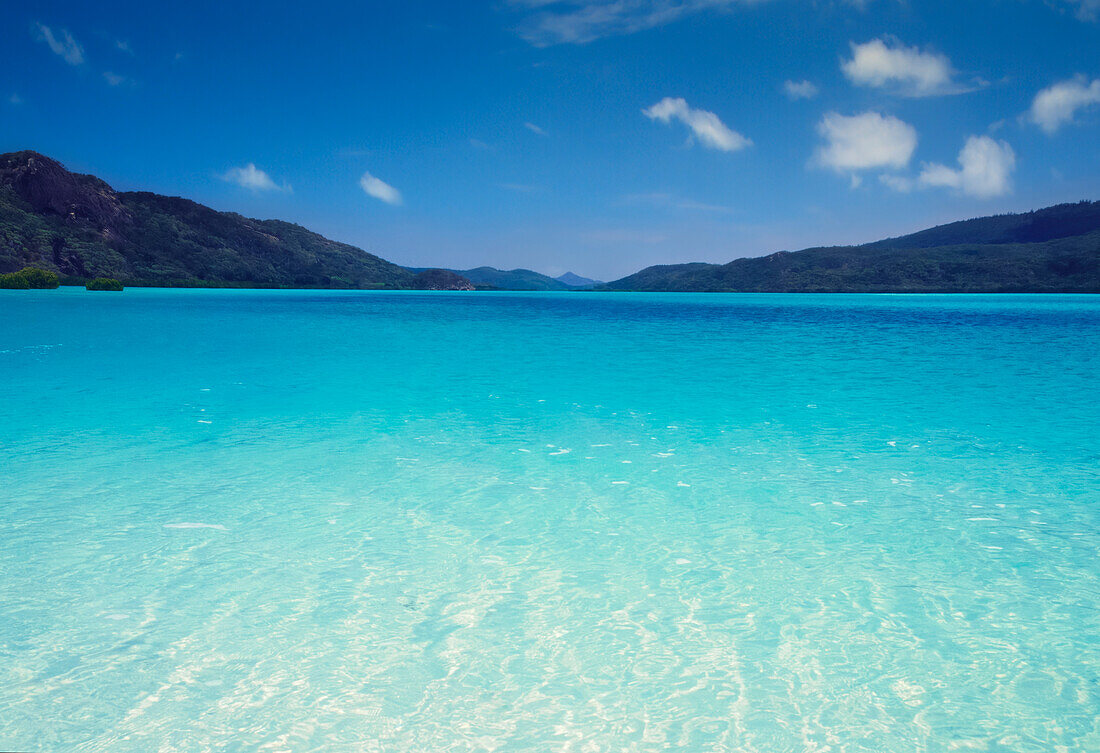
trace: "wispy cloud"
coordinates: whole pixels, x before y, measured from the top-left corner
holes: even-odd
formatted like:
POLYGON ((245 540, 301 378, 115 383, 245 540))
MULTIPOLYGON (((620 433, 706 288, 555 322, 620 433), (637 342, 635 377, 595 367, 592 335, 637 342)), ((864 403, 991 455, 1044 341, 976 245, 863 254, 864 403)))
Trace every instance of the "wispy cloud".
POLYGON ((684 99, 668 97, 641 112, 647 117, 667 124, 674 120, 678 121, 688 127, 694 138, 708 148, 729 152, 739 151, 752 145, 751 140, 726 126, 714 112, 691 108, 684 99))
POLYGON ((1100 103, 1100 79, 1094 80, 1090 83, 1085 76, 1079 75, 1074 78, 1054 84, 1042 90, 1037 94, 1027 115, 1027 119, 1036 124, 1049 135, 1056 133, 1062 126, 1072 122, 1077 112, 1100 103))
POLYGON ((18 93, 12 93, 8 99, 9 104, 16 106, 23 104, 23 100, 18 93))
POLYGON ((36 26, 39 40, 45 42, 53 52, 61 57, 70 65, 79 66, 85 62, 83 48, 68 31, 63 29, 57 35, 49 26, 39 23, 36 26))
POLYGON ((368 172, 364 172, 360 180, 360 186, 366 194, 381 201, 388 204, 397 206, 403 204, 403 199, 400 191, 368 172))
POLYGON ((1012 148, 1006 141, 997 141, 988 136, 970 136, 957 158, 960 166, 957 170, 938 163, 924 164, 918 180, 922 187, 947 187, 976 198, 992 198, 1010 193, 1012 189, 1011 177, 1015 168, 1016 158, 1012 148))
POLYGON ((898 192, 903 193, 908 193, 912 191, 914 187, 914 181, 908 177, 889 174, 883 174, 878 177, 881 183, 898 192))
POLYGON ((482 151, 490 151, 494 148, 489 144, 481 140, 474 138, 470 138, 468 141, 471 147, 477 150, 482 151))
POLYGON ((124 76, 108 71, 102 73, 105 80, 111 87, 117 87, 130 82, 130 79, 124 76))
POLYGON ((522 37, 535 46, 547 46, 557 44, 585 44, 603 37, 630 34, 661 26, 702 11, 728 9, 738 5, 758 4, 767 0, 508 0, 512 7, 533 11, 533 15, 525 19, 518 30, 522 37))
POLYGON ((862 44, 851 43, 852 58, 842 62, 842 71, 852 83, 860 86, 891 89, 902 96, 920 97, 961 93, 968 90, 954 81, 955 71, 950 61, 945 55, 929 51, 922 51, 916 47, 906 47, 896 40, 882 37, 862 44))
POLYGON ((536 124, 529 122, 525 122, 524 127, 536 134, 542 136, 548 136, 547 132, 536 124))
POLYGON ((1100 0, 1064 0, 1067 4, 1075 9, 1075 14, 1081 21, 1095 21, 1100 20, 1100 0))
POLYGON ((619 203, 626 206, 645 206, 668 209, 717 213, 732 213, 732 208, 726 206, 706 203, 684 198, 668 192, 651 192, 649 193, 629 194, 622 197, 619 203))
POLYGON ((814 99, 819 93, 819 89, 815 84, 807 80, 797 82, 792 80, 789 80, 784 83, 784 91, 788 97, 793 101, 804 99, 814 99))
POLYGON ((234 167, 225 172, 221 177, 225 181, 232 183, 253 191, 273 191, 292 192, 291 185, 284 183, 281 187, 264 171, 251 162, 242 167, 234 167))
MULTIPOLYGON (((817 126, 818 133, 825 141, 815 153, 813 164, 843 173, 853 174, 857 171, 873 169, 900 169, 908 165, 918 141, 917 132, 912 126, 895 117, 869 112, 851 116, 844 116, 832 111, 826 114, 817 126)), ((858 185, 858 181, 853 181, 853 185, 858 185)))
POLYGON ((122 40, 115 40, 115 46, 117 50, 132 56, 135 54, 128 41, 122 40))

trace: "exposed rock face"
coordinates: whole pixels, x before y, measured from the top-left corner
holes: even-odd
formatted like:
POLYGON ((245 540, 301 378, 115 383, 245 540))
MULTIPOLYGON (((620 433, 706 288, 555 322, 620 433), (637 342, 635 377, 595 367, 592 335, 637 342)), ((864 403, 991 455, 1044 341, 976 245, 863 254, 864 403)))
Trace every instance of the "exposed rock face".
POLYGON ((124 228, 132 222, 131 214, 123 207, 118 195, 108 184, 92 176, 71 173, 55 160, 32 151, 24 151, 0 156, 0 184, 7 184, 37 212, 49 212, 75 222, 86 223, 98 229, 108 238, 119 238, 124 228))
POLYGON ((411 286, 416 289, 423 290, 434 290, 439 291, 444 290, 471 291, 477 288, 466 278, 452 271, 440 269, 429 269, 421 272, 413 278, 411 286))
POLYGON ((188 200, 143 192, 117 192, 96 177, 68 172, 59 162, 32 151, 0 154, 0 274, 32 266, 83 279, 106 277, 134 283, 191 286, 334 288, 407 288, 414 275, 406 269, 347 244, 335 242, 288 222, 249 219, 230 212, 220 212, 188 200))

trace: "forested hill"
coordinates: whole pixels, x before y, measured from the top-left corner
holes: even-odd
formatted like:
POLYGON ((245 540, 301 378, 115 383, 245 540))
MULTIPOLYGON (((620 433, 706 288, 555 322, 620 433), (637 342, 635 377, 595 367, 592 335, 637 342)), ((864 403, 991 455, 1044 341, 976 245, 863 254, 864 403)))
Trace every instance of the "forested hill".
POLYGON ((1020 214, 1005 214, 966 220, 943 225, 904 236, 866 244, 866 248, 886 248, 909 249, 972 244, 990 245, 1035 243, 1088 234, 1100 230, 1100 202, 1084 202, 1063 204, 1020 214))
MULTIPOLYGON (((0 274, 31 266, 57 272, 68 283, 99 277, 116 278, 129 285, 356 288, 423 288, 470 289, 474 284, 499 288, 545 290, 577 289, 576 278, 556 279, 527 270, 475 269, 453 275, 418 274, 352 246, 332 241, 294 224, 273 220, 258 220, 212 209, 189 200, 143 192, 117 192, 99 178, 69 172, 59 162, 32 151, 0 155, 0 274)), ((699 263, 651 267, 600 288, 606 290, 647 291, 844 292, 1100 292, 1100 201, 1058 205, 1028 213, 972 219, 859 246, 810 249, 737 260, 723 265, 699 263)))
MULTIPOLYGON (((486 289, 522 291, 563 291, 575 289, 574 287, 549 276, 527 269, 502 270, 486 266, 464 270, 456 269, 450 270, 468 279, 473 283, 486 289)), ((416 273, 424 270, 421 268, 408 267, 409 271, 416 273)))
POLYGON ((273 220, 257 220, 213 209, 185 199, 144 192, 117 192, 96 177, 71 173, 54 160, 32 151, 0 155, 0 274, 29 266, 53 270, 69 281, 108 276, 132 284, 354 288, 401 288, 418 286, 414 273, 358 248, 330 240, 294 224, 273 220))
MULTIPOLYGON (((452 270, 484 289, 493 289, 517 291, 573 291, 587 289, 604 283, 570 273, 555 278, 524 268, 504 270, 483 266, 474 269, 452 270)), ((408 267, 411 272, 421 272, 422 268, 408 267)))
POLYGON ((1100 292, 1100 202, 1065 204, 1023 214, 994 216, 953 223, 908 235, 859 246, 818 248, 739 259, 724 265, 700 263, 654 266, 606 285, 603 289, 629 291, 786 292, 1100 292))

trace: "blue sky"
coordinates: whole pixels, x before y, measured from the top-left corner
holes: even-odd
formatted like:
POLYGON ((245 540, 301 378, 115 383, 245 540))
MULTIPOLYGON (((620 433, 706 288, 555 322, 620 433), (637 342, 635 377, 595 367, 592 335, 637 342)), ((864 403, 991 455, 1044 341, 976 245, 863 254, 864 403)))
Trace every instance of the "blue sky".
POLYGON ((1100 0, 971 0, 967 2, 744 0, 541 0, 268 3, 261 11, 246 3, 39 2, 6 4, 0 12, 0 151, 33 148, 124 190, 153 190, 256 217, 286 219, 406 265, 464 268, 484 264, 613 279, 651 264, 730 259, 807 246, 868 241, 956 219, 1100 196, 1100 0))

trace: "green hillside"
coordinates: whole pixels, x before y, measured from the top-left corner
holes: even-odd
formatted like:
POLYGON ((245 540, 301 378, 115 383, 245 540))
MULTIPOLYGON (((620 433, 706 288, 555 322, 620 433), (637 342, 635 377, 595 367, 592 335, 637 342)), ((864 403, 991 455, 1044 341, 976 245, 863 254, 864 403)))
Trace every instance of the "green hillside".
MULTIPOLYGON (((500 270, 492 267, 485 266, 466 270, 449 270, 461 275, 476 285, 485 288, 494 288, 502 290, 527 291, 561 291, 573 289, 570 285, 545 275, 526 269, 500 270)), ((425 268, 407 268, 414 273, 422 272, 425 268)))
POLYGON ((1025 214, 990 217, 950 224, 898 238, 852 247, 815 248, 796 252, 780 252, 763 257, 739 259, 724 265, 698 263, 650 267, 607 285, 602 289, 628 291, 776 292, 1100 292, 1100 201, 1057 206, 1025 214))
POLYGON ((273 220, 257 220, 212 209, 189 200, 143 192, 116 192, 98 178, 70 173, 55 161, 31 151, 0 155, 0 273, 32 266, 53 270, 69 281, 103 277, 115 278, 129 285, 245 286, 349 288, 410 287, 414 276, 405 269, 355 247, 329 240, 294 224, 273 220))

